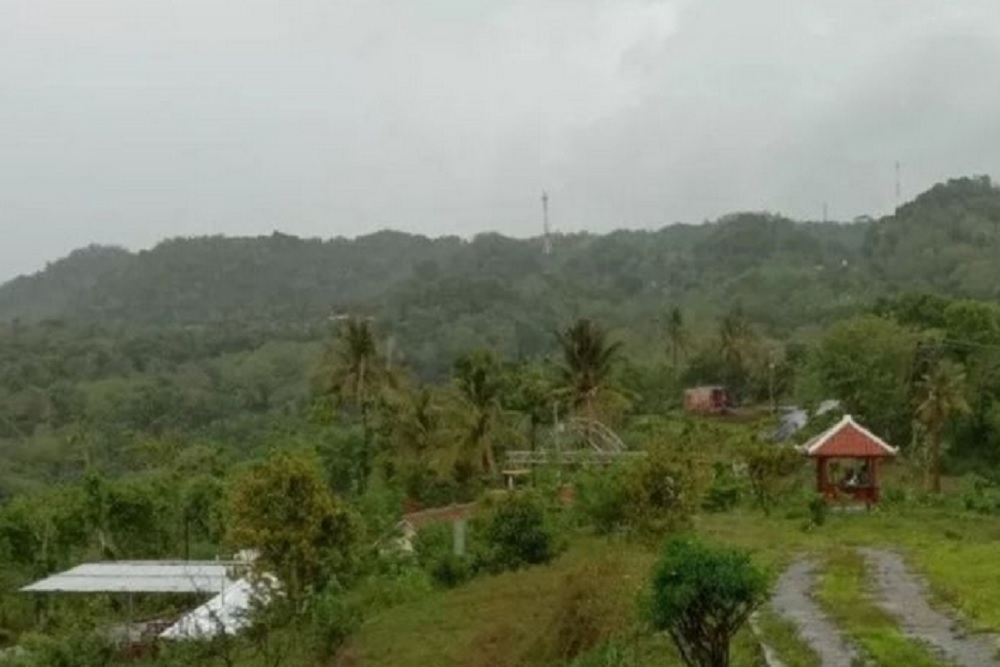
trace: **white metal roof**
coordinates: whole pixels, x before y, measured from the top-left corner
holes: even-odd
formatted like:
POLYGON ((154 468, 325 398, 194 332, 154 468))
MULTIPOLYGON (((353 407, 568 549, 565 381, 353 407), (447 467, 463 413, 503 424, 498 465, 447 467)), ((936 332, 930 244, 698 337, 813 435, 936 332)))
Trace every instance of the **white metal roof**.
POLYGON ((241 579, 207 602, 181 617, 178 621, 160 634, 161 638, 178 640, 189 639, 201 639, 213 637, 220 633, 235 634, 249 625, 249 616, 254 600, 262 598, 262 593, 255 590, 253 585, 245 579, 241 579))
POLYGON ((27 592, 87 592, 178 593, 220 593, 233 583, 230 574, 232 564, 214 561, 111 561, 84 564, 33 583, 20 590, 27 592))

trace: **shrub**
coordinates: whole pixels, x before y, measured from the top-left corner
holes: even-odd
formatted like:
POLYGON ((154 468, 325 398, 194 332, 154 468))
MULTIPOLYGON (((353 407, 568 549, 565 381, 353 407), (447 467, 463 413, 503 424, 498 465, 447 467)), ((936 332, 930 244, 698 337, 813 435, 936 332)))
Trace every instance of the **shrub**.
POLYGON ((102 667, 115 663, 119 653, 118 648, 98 633, 79 631, 59 638, 37 635, 26 636, 22 644, 27 651, 14 659, 11 664, 20 667, 102 667))
POLYGON ((714 467, 714 476, 702 504, 703 509, 710 512, 726 512, 737 506, 741 500, 744 492, 744 486, 733 472, 732 466, 717 462, 714 467))
POLYGON ((530 565, 549 562, 557 555, 561 548, 556 532, 541 500, 531 492, 512 493, 497 501, 480 523, 482 534, 482 547, 478 556, 479 564, 485 569, 492 572, 517 569, 530 565))
POLYGON ((752 562, 748 553, 739 550, 710 546, 694 539, 675 537, 666 542, 653 574, 649 610, 650 619, 654 628, 668 632, 687 667, 728 667, 730 646, 733 637, 768 596, 768 585, 765 575, 752 562))
POLYGON ((963 502, 966 510, 982 514, 993 514, 1000 513, 1000 486, 993 480, 977 476, 963 495, 963 502))
POLYGON ((433 582, 430 574, 411 561, 408 565, 367 577, 351 592, 366 613, 375 613, 405 603, 420 599, 433 591, 433 582))
POLYGON ((328 590, 311 596, 308 601, 308 636, 311 641, 313 652, 321 661, 333 658, 349 637, 359 628, 364 616, 361 607, 354 597, 346 596, 342 590, 328 590))
POLYGON ((828 514, 828 505, 824 497, 820 494, 815 494, 809 501, 808 506, 811 524, 818 527, 824 525, 828 514))
POLYGON ((626 574, 620 560, 608 558, 581 565, 564 576, 557 596, 552 603, 552 618, 546 632, 542 634, 543 658, 554 663, 563 664, 589 653, 615 639, 623 638, 633 623, 635 598, 620 585, 626 581, 626 574))
MULTIPOLYGON (((418 563, 428 574, 436 585, 446 588, 451 588, 463 583, 472 577, 474 573, 473 565, 469 556, 459 556, 454 554, 453 537, 453 526, 448 521, 429 525, 421 529, 415 537, 413 544, 418 563)), ((472 530, 468 530, 466 534, 467 554, 477 550, 473 543, 474 535, 472 530)))
POLYGON ((688 528, 695 503, 694 477, 689 463, 661 449, 653 449, 643 458, 631 461, 626 464, 593 472, 583 476, 578 496, 578 509, 598 533, 606 534, 621 530, 642 537, 659 537, 671 531, 688 528))
POLYGON ((628 527, 628 499, 626 490, 625 469, 621 466, 615 466, 606 469, 586 472, 578 478, 575 510, 599 534, 609 534, 628 527))
POLYGON ((802 468, 803 463, 801 455, 794 449, 775 445, 770 443, 757 444, 747 455, 746 460, 748 477, 757 505, 765 514, 769 514, 779 497, 788 490, 793 480, 793 475, 802 468))
POLYGON ((647 456, 630 464, 625 479, 626 519, 630 530, 641 537, 659 537, 669 532, 688 528, 695 505, 694 476, 690 462, 680 459, 663 449, 654 449, 649 451, 647 456))

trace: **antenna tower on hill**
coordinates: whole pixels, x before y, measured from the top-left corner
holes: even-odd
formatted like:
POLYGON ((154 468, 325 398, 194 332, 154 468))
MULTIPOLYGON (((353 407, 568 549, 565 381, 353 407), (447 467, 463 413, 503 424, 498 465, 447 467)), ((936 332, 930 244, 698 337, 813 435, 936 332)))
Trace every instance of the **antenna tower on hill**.
POLYGON ((543 239, 543 251, 545 255, 550 255, 552 251, 552 245, 550 229, 549 214, 549 196, 547 192, 543 190, 542 194, 543 222, 543 230, 544 234, 543 239))
POLYGON ((898 210, 901 203, 901 196, 902 192, 901 183, 901 165, 899 161, 895 161, 895 205, 898 210))

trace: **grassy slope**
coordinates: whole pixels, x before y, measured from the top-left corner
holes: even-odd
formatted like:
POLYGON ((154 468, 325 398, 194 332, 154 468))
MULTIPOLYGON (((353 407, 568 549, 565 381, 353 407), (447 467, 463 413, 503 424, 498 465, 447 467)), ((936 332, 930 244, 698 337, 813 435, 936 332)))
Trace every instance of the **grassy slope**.
MULTIPOLYGON (((417 603, 397 607, 365 623, 339 664, 369 667, 527 666, 560 664, 548 652, 566 578, 590 563, 611 560, 621 566, 601 576, 600 589, 634 617, 637 593, 644 584, 656 553, 638 546, 584 538, 553 565, 477 580, 454 591, 436 593, 417 603)), ((836 515, 818 530, 802 531, 800 519, 766 518, 751 513, 708 516, 699 519, 699 531, 714 539, 754 549, 760 562, 775 573, 798 553, 808 552, 824 557, 845 552, 841 547, 868 544, 900 548, 915 567, 927 575, 933 591, 942 601, 953 604, 979 626, 1000 630, 1000 611, 989 604, 1000 595, 1000 574, 994 567, 1000 560, 1000 528, 993 519, 916 510, 904 516, 887 513, 836 515)), ((761 626, 769 642, 794 666, 815 664, 788 627, 776 626, 765 619, 761 626)), ((667 641, 643 639, 635 646, 627 635, 622 642, 627 653, 636 652, 635 666, 679 664, 667 641)), ((844 563, 833 574, 832 587, 855 586, 844 594, 858 597, 858 583, 844 563)), ((738 665, 760 664, 751 640, 742 636, 735 650, 738 665)), ((870 641, 873 646, 886 637, 893 638, 892 620, 880 616, 881 634, 870 641)), ((878 649, 902 655, 911 648, 892 641, 878 649)), ((855 599, 840 598, 834 604, 861 604, 855 599)), ((937 664, 914 658, 906 661, 915 665, 937 664)))
MULTIPOLYGON (((635 630, 640 596, 655 557, 655 552, 637 545, 584 538, 552 565, 478 579, 453 591, 437 593, 417 603, 397 607, 367 622, 340 658, 338 665, 371 667, 524 666, 565 664, 565 658, 557 654, 559 632, 575 622, 560 624, 557 619, 568 615, 563 590, 578 573, 590 574, 593 563, 613 563, 615 567, 597 566, 594 570, 596 585, 605 599, 597 604, 613 627, 606 638, 614 648, 605 655, 592 654, 586 665, 622 664, 672 666, 681 664, 669 642, 662 638, 637 637, 635 630)), ((736 643, 734 654, 737 664, 746 667, 760 665, 757 645, 746 633, 736 643)))

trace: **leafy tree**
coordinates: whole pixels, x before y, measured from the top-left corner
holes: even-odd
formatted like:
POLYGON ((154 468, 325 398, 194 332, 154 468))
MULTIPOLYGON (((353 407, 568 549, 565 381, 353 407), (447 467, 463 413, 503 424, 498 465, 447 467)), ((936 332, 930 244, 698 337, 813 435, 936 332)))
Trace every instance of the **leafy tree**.
POLYGON ((853 318, 834 324, 814 352, 813 368, 824 396, 816 398, 835 398, 841 400, 845 411, 858 417, 889 442, 908 442, 912 417, 910 383, 914 366, 917 335, 893 321, 867 315, 853 318))
POLYGON ((350 575, 354 568, 357 543, 361 533, 358 518, 335 498, 326 485, 318 462, 314 456, 305 453, 277 452, 266 460, 247 469, 233 481, 229 494, 228 541, 233 547, 259 549, 259 566, 278 577, 291 598, 301 597, 307 588, 321 589, 330 580, 338 580, 350 575))
POLYGON ((929 442, 928 475, 931 490, 935 493, 941 493, 942 434, 950 419, 956 415, 968 413, 970 409, 964 395, 965 375, 961 366, 943 359, 935 365, 931 372, 923 376, 919 384, 920 401, 916 413, 917 418, 927 433, 929 442))
POLYGON ((684 663, 689 667, 728 667, 730 663, 730 645, 733 638, 754 611, 764 603, 768 595, 768 584, 764 573, 754 565, 748 552, 714 546, 686 537, 674 537, 666 542, 653 574, 649 613, 653 628, 667 631, 676 646, 684 663))
POLYGON ((609 341, 606 332, 587 319, 580 319, 557 335, 564 362, 560 368, 560 393, 568 398, 573 408, 582 409, 587 418, 593 420, 597 415, 597 407, 602 394, 613 393, 612 376, 615 366, 621 355, 622 343, 618 341, 609 341))

